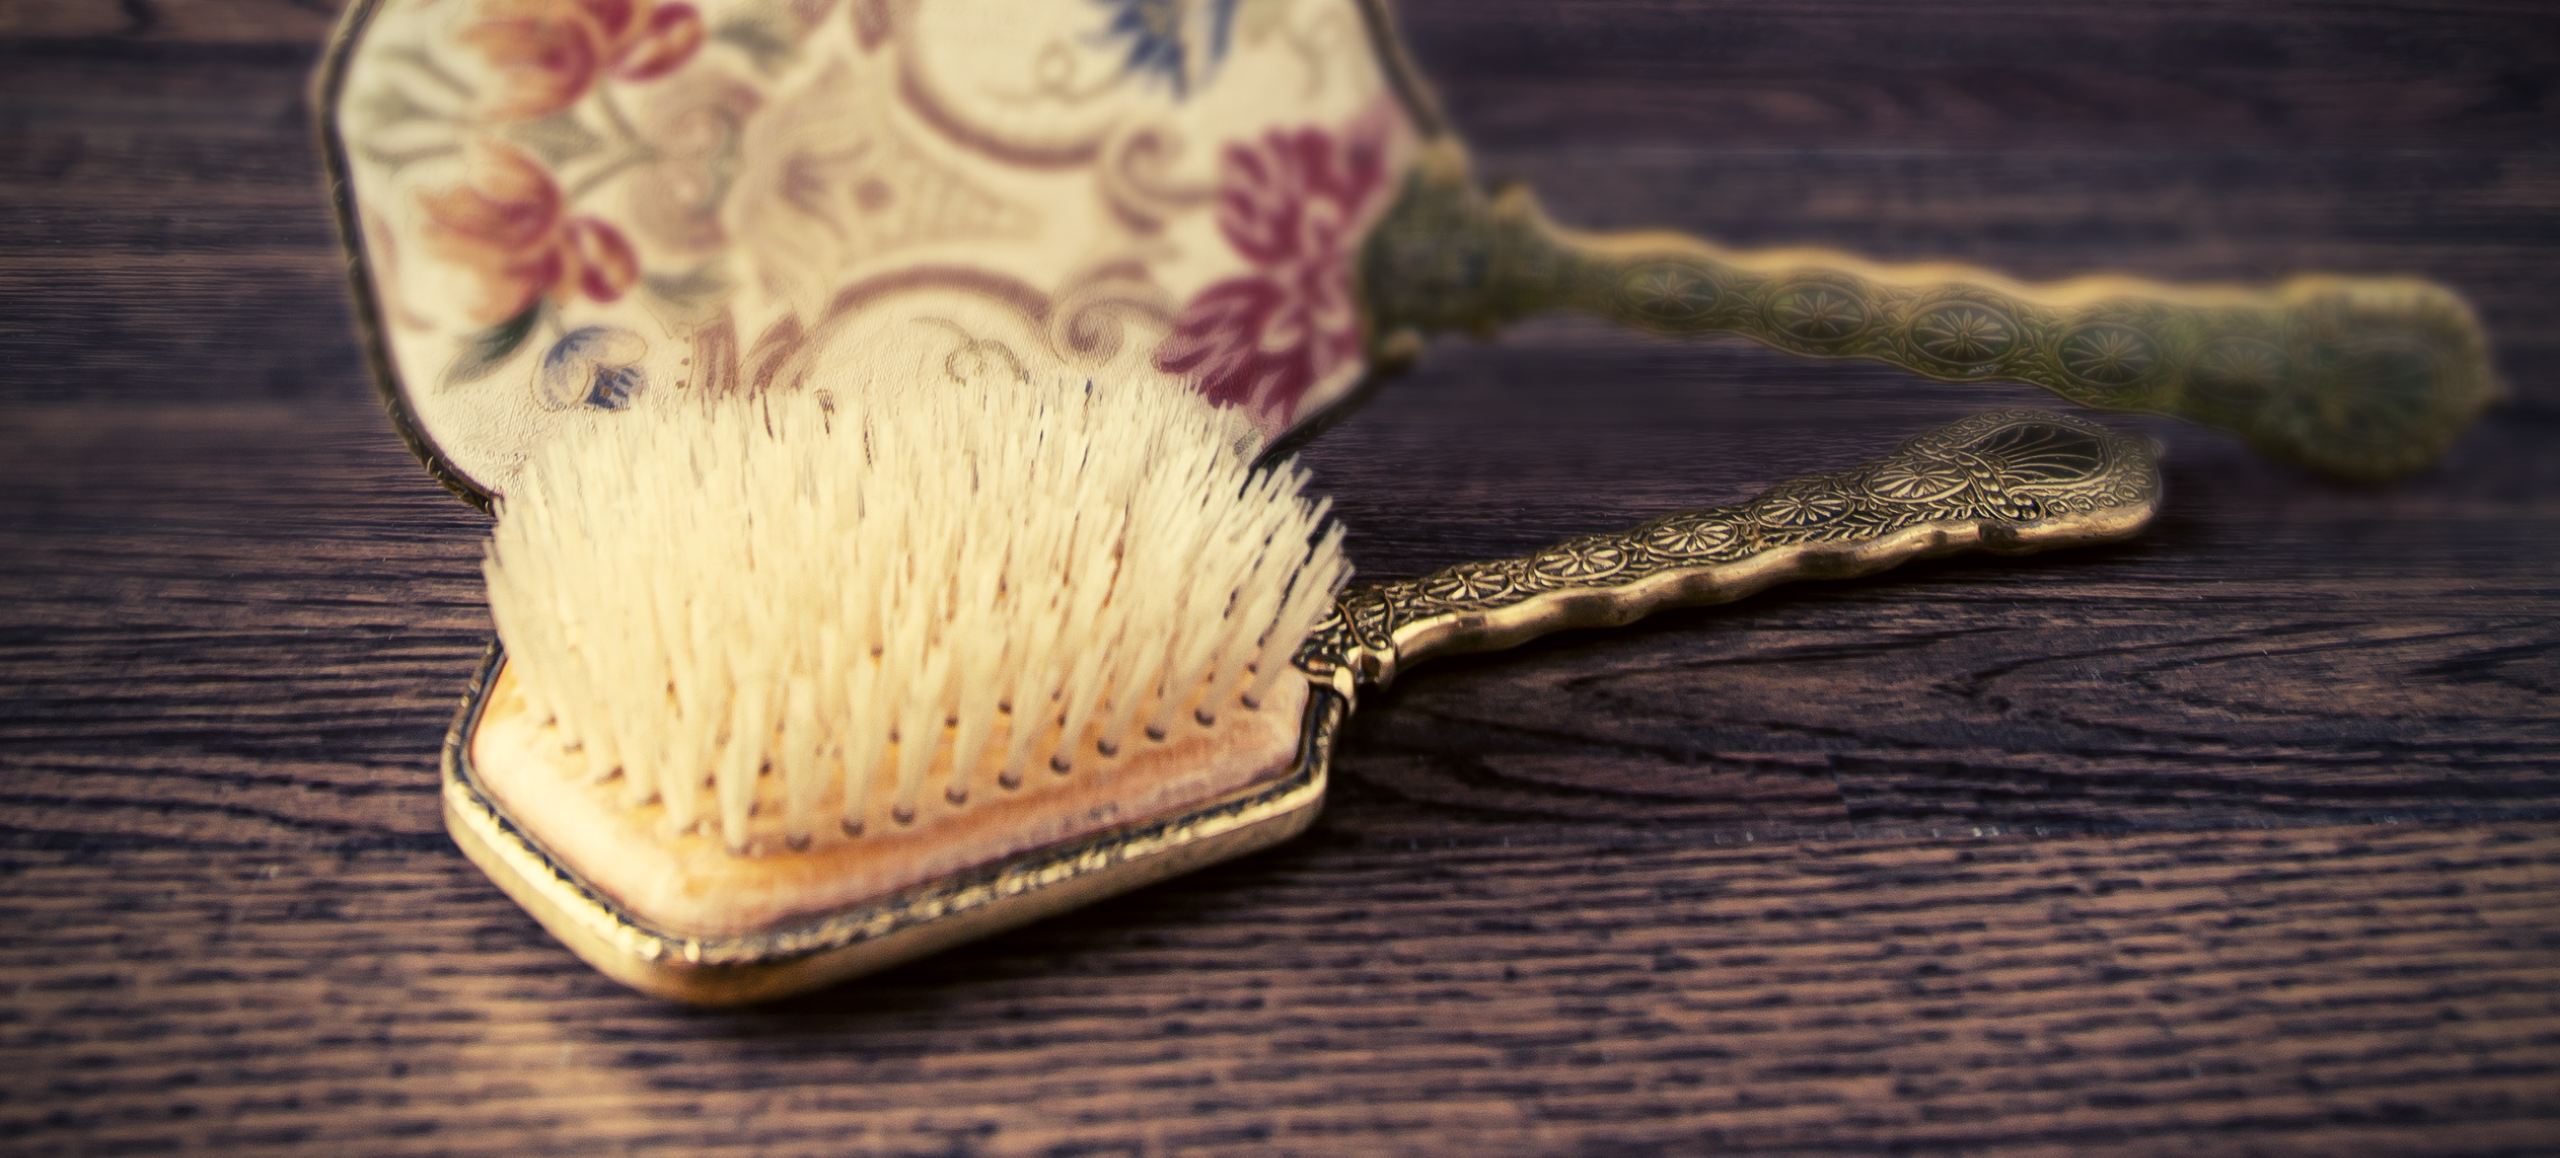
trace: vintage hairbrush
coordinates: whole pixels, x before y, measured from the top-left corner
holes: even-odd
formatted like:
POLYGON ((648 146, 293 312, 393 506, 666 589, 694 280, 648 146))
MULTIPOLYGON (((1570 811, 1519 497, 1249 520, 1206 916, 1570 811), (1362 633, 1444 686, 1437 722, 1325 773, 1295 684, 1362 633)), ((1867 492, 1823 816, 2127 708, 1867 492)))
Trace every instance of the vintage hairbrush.
POLYGON ((703 1004, 766 1000, 855 976, 1288 839, 1315 819, 1336 734, 1359 693, 1432 656, 1504 648, 1559 629, 1622 625, 1660 608, 1730 601, 1791 579, 1865 576, 1915 558, 1972 550, 2017 554, 2128 538, 2149 522, 2160 494, 2152 447, 2084 420, 2032 410, 1988 413, 1921 436, 1865 466, 1784 483, 1742 504, 1663 516, 1621 533, 1574 537, 1527 555, 1340 591, 1339 541, 1287 465, 1261 469, 1213 439, 1215 414, 1193 397, 1027 384, 1013 395, 851 402, 840 392, 743 403, 549 447, 504 505, 489 570, 500 633, 444 746, 447 826, 466 853, 565 944, 606 973, 644 991, 703 1004))
MULTIPOLYGON (((344 15, 315 102, 367 353, 396 425, 438 480, 480 507, 529 518, 533 465, 580 447, 615 462, 650 444, 662 469, 708 469, 675 430, 736 431, 747 406, 794 431, 866 428, 874 402, 938 390, 973 399, 1039 398, 1068 387, 1197 403, 1185 427, 1243 479, 1285 477, 1284 450, 1442 328, 1486 330, 1535 309, 1583 308, 1656 330, 1740 332, 1803 354, 1880 358, 1938 378, 2021 378, 2093 406, 2171 412, 2238 430, 2271 454, 2351 477, 2403 472, 2437 454, 2498 391, 2468 309, 2439 287, 2400 279, 2302 279, 2268 292, 2092 280, 2037 287, 1951 267, 1881 267, 1810 250, 1740 255, 1669 234, 1598 238, 1552 227, 1522 193, 1485 197, 1396 46, 1383 8, 1356 0, 1095 0, 1035 5, 949 0, 361 0, 344 15)), ((1793 573, 1859 573, 1915 553, 1975 544, 2019 551, 2130 534, 2153 502, 2145 450, 2048 415, 1970 434, 1932 435, 1866 474, 1782 486, 1747 509, 1671 518, 1622 543, 1436 573, 1411 591, 1354 589, 1288 675, 1260 658, 1288 631, 1280 619, 1199 646, 1220 679, 1305 698, 1253 709, 1295 721, 1209 765, 1246 780, 1126 797, 1134 772, 1020 826, 966 820, 999 835, 930 869, 870 867, 860 889, 809 868, 835 839, 883 845, 942 806, 993 817, 1028 783, 1080 792, 1099 778, 1026 771, 959 776, 893 743, 895 772, 864 782, 886 812, 796 831, 825 801, 784 790, 797 754, 747 761, 738 736, 834 734, 791 723, 841 675, 821 657, 750 694, 713 676, 594 715, 657 736, 643 712, 673 707, 707 767, 593 768, 615 733, 552 737, 544 759, 488 759, 498 743, 575 717, 568 690, 531 691, 494 650, 447 748, 449 827, 493 877, 590 961, 642 987, 700 1000, 752 1000, 866 969, 1282 838, 1311 819, 1331 734, 1356 685, 1441 647, 1498 644, 1540 629, 1616 622, 1667 601, 1711 601, 1793 573), (803 878, 824 911, 777 902, 750 922, 714 888, 676 919, 572 851, 559 816, 631 816, 650 808, 665 841, 697 841, 708 872, 803 878), (559 781, 601 791, 620 777, 609 808, 542 812, 525 786, 559 781), (755 729, 684 713, 709 685, 755 729), (1035 830, 1038 847, 988 851, 1035 830)), ((1183 706, 1157 687, 1102 689, 1104 727, 1146 716, 1179 748, 1183 706)), ((720 561, 668 521, 657 556, 664 568, 717 574, 720 561)), ((1286 605, 1324 565, 1309 553, 1274 590, 1238 582, 1222 620, 1251 597, 1286 605)), ((905 697, 965 683, 957 657, 896 677, 905 697)), ((950 702, 950 747, 1008 732, 950 702)), ((584 526, 605 500, 551 509, 559 526, 584 526)), ((592 580, 660 590, 649 568, 592 580)), ((500 610, 503 638, 549 622, 500 610)), ((815 477, 740 493, 818 494, 815 477)), ((1028 525, 1068 508, 1015 499, 1028 525)), ((606 641, 580 636, 553 650, 584 655, 606 641)))

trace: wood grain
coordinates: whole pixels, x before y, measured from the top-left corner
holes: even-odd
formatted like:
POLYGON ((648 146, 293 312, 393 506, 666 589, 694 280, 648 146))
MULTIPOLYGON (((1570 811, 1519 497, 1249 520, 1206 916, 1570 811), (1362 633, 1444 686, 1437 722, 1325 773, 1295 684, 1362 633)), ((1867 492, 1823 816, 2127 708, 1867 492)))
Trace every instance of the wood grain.
POLYGON ((397 849, 324 857, 127 851, 109 875, 76 853, 12 853, 1 914, 40 937, 0 947, 0 970, 19 978, 0 1046, 52 1059, 0 1075, 0 1140, 26 1155, 218 1148, 455 1155, 537 1152, 830 1153, 1646 1153, 1667 1151, 2546 1154, 2559 1085, 2560 829, 2543 824, 1990 840, 1482 845, 1368 852, 1320 839, 830 993, 748 1012, 678 1012, 631 994, 568 958, 453 857, 397 849))
MULTIPOLYGON (((452 850, 434 811, 434 747, 489 629, 476 574, 481 519, 432 485, 386 429, 355 354, 302 96, 326 5, 43 1, 0 15, 0 585, 0 982, 0 1152, 35 1155, 181 1152, 440 1153, 2539 1154, 2560 1129, 2560 391, 2560 25, 2542 4, 2128 3, 1403 3, 1411 45, 1489 173, 1531 181, 1560 220, 1600 227, 1669 223, 1743 244, 1824 244, 1893 258, 1952 257, 2040 278, 2105 267, 2171 280, 2263 279, 2308 267, 2435 276, 2479 304, 2514 396, 2436 468, 2390 489, 2343 489, 2260 463, 2225 436, 2127 417, 2168 447, 2165 514, 2134 544, 2020 560, 1953 560, 1418 668, 1352 720, 1327 816, 1297 845, 845 989, 742 1014, 680 1011, 621 992, 553 945, 452 850)), ((1551 319, 1485 344, 1450 341, 1307 452, 1366 578, 1407 576, 1849 465, 1928 425, 2039 396, 1551 319)))

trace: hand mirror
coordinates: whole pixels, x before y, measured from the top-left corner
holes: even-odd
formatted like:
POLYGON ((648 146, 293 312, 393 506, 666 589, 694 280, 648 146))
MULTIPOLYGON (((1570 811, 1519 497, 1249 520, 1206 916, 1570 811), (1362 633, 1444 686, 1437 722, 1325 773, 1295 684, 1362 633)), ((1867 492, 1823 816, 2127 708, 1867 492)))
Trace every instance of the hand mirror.
POLYGON ((1200 391, 1235 412, 1239 437, 1270 443, 1307 429, 1361 384, 1413 361, 1428 334, 1572 308, 1661 332, 1734 332, 1804 356, 1878 359, 1935 379, 2018 379, 2091 407, 2171 414, 2236 431, 2267 454, 2349 478, 2385 478, 2430 461, 2499 393, 2476 322, 2454 294, 2416 279, 2305 276, 2268 290, 2170 287, 2105 276, 2035 286, 1954 265, 1884 266, 1817 249, 1742 253, 1671 233, 1600 236, 1553 226, 1524 189, 1487 197, 1398 46, 1384 4, 1359 0, 368 0, 351 8, 320 84, 327 151, 373 363, 404 434, 445 483, 483 506, 546 434, 658 396, 804 387, 822 367, 857 362, 962 379, 1043 366, 1200 391))

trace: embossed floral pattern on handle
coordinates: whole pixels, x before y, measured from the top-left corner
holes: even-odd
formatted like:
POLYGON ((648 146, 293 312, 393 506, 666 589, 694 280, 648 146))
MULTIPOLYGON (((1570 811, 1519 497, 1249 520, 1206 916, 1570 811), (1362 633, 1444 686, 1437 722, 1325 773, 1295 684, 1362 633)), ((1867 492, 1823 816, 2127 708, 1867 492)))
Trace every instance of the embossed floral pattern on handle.
POLYGON ((2149 523, 2160 497, 2155 451, 2146 439, 2119 435, 2086 420, 2040 410, 1987 413, 1913 438, 1889 455, 1845 471, 1789 481, 1741 504, 1665 515, 1626 531, 1569 538, 1525 556, 1457 565, 1416 578, 1348 588, 1299 654, 1298 665, 1349 697, 1361 686, 1384 687, 1405 667, 1437 655, 1503 649, 1561 629, 1619 626, 1666 608, 1727 602, 1798 578, 1846 578, 1878 572, 1918 558, 1970 550, 2015 554, 2128 539, 2149 523))

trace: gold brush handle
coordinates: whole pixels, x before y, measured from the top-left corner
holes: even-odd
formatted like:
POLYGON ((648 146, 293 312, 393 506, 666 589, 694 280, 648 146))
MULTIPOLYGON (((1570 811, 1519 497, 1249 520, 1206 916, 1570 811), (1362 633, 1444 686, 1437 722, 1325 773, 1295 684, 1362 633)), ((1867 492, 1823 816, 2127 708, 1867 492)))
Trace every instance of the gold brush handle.
POLYGON ((1624 532, 1574 537, 1519 558, 1461 564, 1414 579, 1350 587, 1299 653, 1298 665, 1350 697, 1360 686, 1385 687, 1401 669, 1433 656, 1507 648, 1561 629, 1621 626, 1663 608, 1728 602, 1795 578, 1855 578, 1915 559, 1970 550, 2015 554, 2125 539, 2139 532, 2155 513, 2160 492, 2155 453, 2148 440, 2114 434, 2096 422, 2025 409, 1981 415, 1913 438, 1888 455, 1850 470, 1788 481, 1742 504, 1666 515, 1624 532))
POLYGON ((1488 333, 1505 321, 1552 308, 1578 309, 1662 333, 1736 333, 1796 354, 1880 360, 1937 380, 2023 380, 2095 409, 2159 412, 2238 432, 2266 455, 2350 479, 2383 480, 2417 469, 2445 450, 2500 392, 2481 329, 2466 303, 2443 287, 2417 279, 2304 276, 2266 290, 2170 286, 2114 276, 2034 286, 1958 265, 1887 266, 1819 249, 1741 253, 1675 233, 1596 235, 1556 227, 1522 188, 1487 199, 1447 143, 1437 143, 1364 252, 1362 284, 1380 361, 1391 364, 1418 352, 1420 335, 1453 327, 1488 333))

